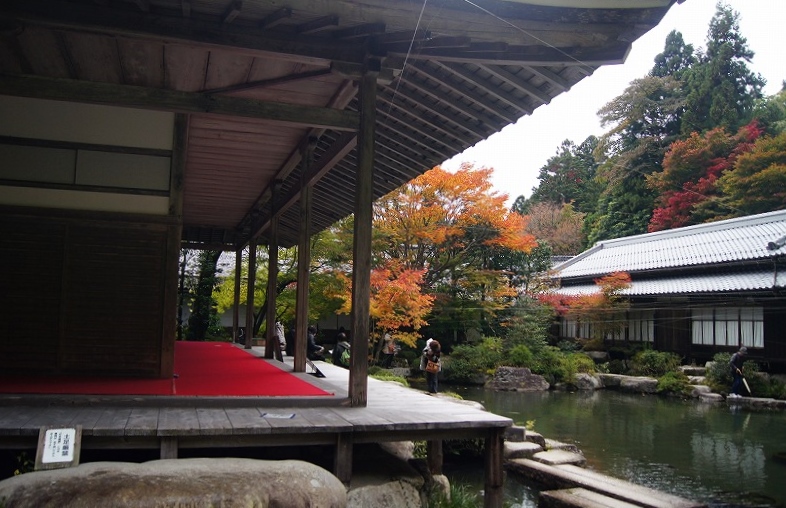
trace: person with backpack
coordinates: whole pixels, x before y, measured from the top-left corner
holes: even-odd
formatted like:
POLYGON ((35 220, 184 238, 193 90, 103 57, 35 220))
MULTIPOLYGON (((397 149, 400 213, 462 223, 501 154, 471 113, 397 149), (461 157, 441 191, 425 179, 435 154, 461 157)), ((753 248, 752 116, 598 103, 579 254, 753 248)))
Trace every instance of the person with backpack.
POLYGON ((332 360, 334 365, 345 367, 349 368, 350 358, 350 349, 351 347, 347 340, 346 334, 344 332, 340 332, 337 337, 337 342, 332 352, 332 360))

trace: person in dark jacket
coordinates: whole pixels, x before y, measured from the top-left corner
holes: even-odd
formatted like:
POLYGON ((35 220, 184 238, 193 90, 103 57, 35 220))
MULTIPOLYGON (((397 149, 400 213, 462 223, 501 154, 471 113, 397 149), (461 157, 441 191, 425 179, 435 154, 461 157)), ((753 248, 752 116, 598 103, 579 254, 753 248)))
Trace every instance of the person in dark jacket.
POLYGON ((307 329, 307 358, 310 360, 324 360, 323 356, 324 348, 316 344, 315 339, 317 331, 316 327, 313 325, 309 325, 307 329))
POLYGON ((743 346, 735 353, 732 356, 729 364, 733 380, 729 397, 740 397, 740 391, 743 379, 743 365, 746 359, 747 353, 747 348, 743 346))

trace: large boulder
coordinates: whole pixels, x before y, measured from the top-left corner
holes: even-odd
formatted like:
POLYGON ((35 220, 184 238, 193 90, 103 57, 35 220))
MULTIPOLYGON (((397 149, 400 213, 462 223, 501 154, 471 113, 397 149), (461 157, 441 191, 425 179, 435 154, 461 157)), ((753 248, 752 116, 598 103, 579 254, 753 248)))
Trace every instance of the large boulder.
POLYGON ((398 479, 383 484, 375 485, 368 485, 353 489, 348 494, 347 508, 365 508, 369 507, 382 508, 416 507, 427 506, 426 500, 422 498, 420 489, 423 485, 416 485, 404 479, 398 479))
POLYGON ((631 376, 622 378, 619 388, 623 391, 638 393, 645 393, 652 394, 656 393, 658 380, 650 377, 638 377, 631 376))
POLYGON ((494 376, 486 383, 486 387, 498 391, 544 391, 549 389, 549 384, 542 376, 534 374, 527 368, 505 367, 498 367, 495 372, 494 376))
POLYGON ((336 477, 324 469, 306 462, 290 460, 274 461, 234 458, 192 458, 150 461, 144 463, 102 462, 86 463, 73 468, 29 473, 0 481, 0 505, 17 508, 148 507, 167 508, 236 507, 253 508, 278 507, 342 508, 347 505, 346 488, 336 477))
POLYGON ((598 377, 588 373, 577 373, 574 377, 574 384, 578 390, 585 391, 593 391, 598 389, 603 388, 603 385, 598 377))

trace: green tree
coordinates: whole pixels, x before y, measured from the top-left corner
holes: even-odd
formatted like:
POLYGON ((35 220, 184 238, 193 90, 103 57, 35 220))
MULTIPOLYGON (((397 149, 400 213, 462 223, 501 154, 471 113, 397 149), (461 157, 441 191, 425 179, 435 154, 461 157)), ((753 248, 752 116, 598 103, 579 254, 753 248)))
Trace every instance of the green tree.
POLYGON ((602 125, 613 127, 600 138, 595 157, 602 160, 596 178, 605 188, 599 199, 596 211, 588 217, 589 227, 588 239, 590 244, 605 239, 644 233, 647 229, 656 195, 646 184, 647 176, 660 170, 664 154, 672 141, 676 139, 679 129, 679 116, 685 107, 679 81, 670 76, 664 77, 648 76, 632 82, 625 92, 604 106, 599 112, 602 125))
POLYGON ((671 76, 680 79, 686 71, 690 69, 696 62, 695 52, 692 44, 685 44, 683 37, 681 33, 673 30, 666 37, 664 51, 656 56, 654 60, 655 64, 650 72, 650 76, 663 77, 671 76))
POLYGON ((218 317, 215 300, 213 298, 213 291, 218 282, 216 277, 217 265, 221 251, 200 251, 196 258, 198 271, 196 283, 191 290, 192 297, 191 313, 188 319, 188 325, 187 340, 204 341, 210 332, 215 331, 218 325, 218 317))
MULTIPOLYGON (((311 263, 309 267, 309 320, 313 322, 332 315, 342 306, 343 301, 338 295, 343 287, 342 283, 337 279, 336 268, 348 265, 351 251, 351 235, 346 235, 346 219, 333 227, 311 236, 311 263)), ((278 252, 278 276, 276 282, 276 319, 284 323, 294 322, 297 287, 297 246, 288 249, 280 248, 278 252)), ((258 335, 265 322, 267 302, 270 297, 267 293, 268 269, 268 252, 266 247, 258 247, 256 269, 254 295, 255 306, 253 335, 258 335)), ((216 289, 215 296, 219 312, 232 308, 234 301, 234 288, 235 272, 231 270, 216 289)), ((244 256, 241 269, 241 278, 240 305, 245 304, 247 297, 247 289, 248 257, 244 256)))
POLYGON ((763 96, 761 92, 764 82, 760 75, 752 73, 747 67, 755 53, 748 48, 747 41, 739 31, 739 14, 727 6, 720 3, 716 7, 716 13, 710 22, 707 38, 707 48, 705 53, 699 57, 698 62, 685 75, 687 94, 687 107, 682 119, 682 132, 686 135, 694 131, 702 132, 718 127, 723 127, 732 133, 750 120, 755 101, 763 96))
POLYGON ((775 137, 767 137, 759 138, 748 152, 739 155, 732 169, 721 176, 718 183, 726 198, 726 203, 740 215, 754 214, 786 208, 786 130, 775 137))
POLYGON ((598 140, 595 136, 591 136, 578 146, 569 140, 564 140, 558 149, 556 155, 550 158, 540 170, 538 186, 534 189, 529 203, 541 203, 546 202, 560 205, 571 203, 574 209, 580 212, 589 212, 595 209, 600 189, 594 179, 598 165, 594 157, 593 153, 598 144, 598 140))

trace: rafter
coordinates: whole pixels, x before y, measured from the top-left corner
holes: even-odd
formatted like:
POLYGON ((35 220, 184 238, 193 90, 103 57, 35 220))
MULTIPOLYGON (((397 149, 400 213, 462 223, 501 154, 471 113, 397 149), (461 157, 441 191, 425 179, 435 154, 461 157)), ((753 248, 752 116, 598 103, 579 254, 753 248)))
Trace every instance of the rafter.
POLYGON ((523 103, 523 100, 511 94, 500 87, 488 82, 481 76, 471 71, 462 65, 453 63, 443 63, 436 61, 435 63, 447 71, 457 75, 481 89, 487 94, 509 104, 512 107, 527 114, 532 114, 534 109, 523 103))
POLYGON ((281 23, 285 20, 291 18, 292 14, 292 8, 285 7, 277 10, 267 16, 260 21, 257 26, 262 29, 268 29, 273 27, 281 23))
POLYGON ((466 130, 466 122, 462 123, 454 114, 445 108, 426 111, 434 116, 435 120, 423 115, 419 115, 409 104, 390 95, 393 92, 378 93, 378 99, 388 105, 385 109, 390 115, 393 109, 399 113, 392 116, 397 120, 408 125, 417 123, 434 130, 438 135, 454 142, 458 140, 473 143, 485 137, 484 133, 466 130), (459 131, 454 125, 460 126, 465 130, 459 131))
POLYGON ((551 97, 548 93, 544 92, 535 86, 529 83, 519 76, 499 66, 485 65, 479 65, 480 68, 519 89, 523 91, 538 101, 544 104, 548 104, 551 100, 551 97))
POLYGON ((242 0, 233 0, 229 5, 225 11, 223 17, 223 23, 228 24, 230 23, 242 12, 243 4, 242 0))
MULTIPOLYGON (((518 120, 518 117, 513 113, 493 104, 488 101, 488 97, 485 97, 475 90, 471 89, 462 82, 452 79, 445 78, 452 78, 452 73, 449 72, 447 76, 442 75, 422 62, 417 62, 412 64, 413 68, 418 72, 428 76, 439 83, 443 86, 448 88, 459 95, 466 97, 490 113, 500 118, 506 123, 512 123, 518 120)), ((499 123, 499 119, 491 124, 496 127, 499 123)))

